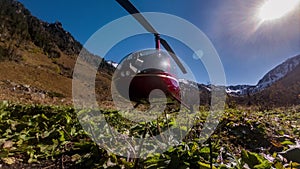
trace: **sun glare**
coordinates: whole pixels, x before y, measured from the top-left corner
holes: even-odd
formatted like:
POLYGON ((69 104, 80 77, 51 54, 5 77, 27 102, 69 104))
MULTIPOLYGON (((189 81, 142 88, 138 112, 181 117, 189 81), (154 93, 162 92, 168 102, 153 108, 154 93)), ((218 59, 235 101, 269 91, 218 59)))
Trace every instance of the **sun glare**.
POLYGON ((288 13, 296 7, 296 6, 300 1, 300 0, 267 0, 260 8, 258 16, 261 21, 265 21, 278 19, 282 17, 288 13))

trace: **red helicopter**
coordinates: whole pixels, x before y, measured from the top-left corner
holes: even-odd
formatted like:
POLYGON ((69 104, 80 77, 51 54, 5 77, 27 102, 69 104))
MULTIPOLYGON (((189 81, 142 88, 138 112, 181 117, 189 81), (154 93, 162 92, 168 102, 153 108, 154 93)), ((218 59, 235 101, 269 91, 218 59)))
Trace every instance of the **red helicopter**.
POLYGON ((145 50, 137 52, 132 53, 126 56, 120 63, 117 68, 113 78, 113 83, 116 89, 120 95, 126 99, 139 104, 143 101, 149 102, 149 96, 152 91, 156 89, 162 90, 166 97, 176 100, 184 105, 181 100, 180 90, 180 86, 176 74, 177 68, 184 74, 188 73, 170 46, 167 41, 161 38, 160 35, 134 6, 127 0, 115 0, 129 13, 149 32, 155 35, 155 49, 151 50, 145 50), (161 44, 167 52, 160 50, 161 44))

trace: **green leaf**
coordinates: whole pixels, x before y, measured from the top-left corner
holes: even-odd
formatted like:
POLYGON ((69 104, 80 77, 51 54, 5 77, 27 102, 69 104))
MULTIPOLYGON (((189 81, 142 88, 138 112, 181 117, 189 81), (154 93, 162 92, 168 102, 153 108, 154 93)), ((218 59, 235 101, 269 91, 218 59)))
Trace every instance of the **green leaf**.
POLYGON ((294 145, 296 143, 294 143, 289 140, 286 140, 280 143, 283 145, 294 145))
POLYGON ((67 114, 65 114, 65 119, 66 117, 67 124, 70 124, 72 120, 72 118, 67 114))
POLYGON ((275 166, 276 169, 284 169, 284 167, 280 162, 276 162, 274 166, 275 166))
POLYGON ((242 150, 242 161, 243 161, 248 164, 250 168, 259 169, 267 169, 271 168, 271 165, 268 160, 264 159, 264 158, 256 153, 245 151, 247 150, 242 150))
POLYGON ((49 145, 39 144, 36 146, 39 147, 41 152, 45 152, 48 148, 49 150, 49 145))
POLYGON ((210 153, 210 148, 208 147, 203 147, 202 149, 201 147, 200 153, 205 153, 206 154, 210 153))
MULTIPOLYGON (((198 168, 203 169, 210 169, 210 164, 207 164, 199 161, 198 163, 200 167, 198 168)), ((214 165, 213 168, 214 169, 215 169, 214 165)))
POLYGON ((44 114, 42 114, 41 117, 46 120, 49 120, 47 116, 44 114))
POLYGON ((121 162, 123 162, 121 163, 125 165, 125 168, 133 168, 134 164, 133 162, 128 162, 123 158, 120 159, 121 162))
POLYGON ((62 142, 65 141, 65 136, 64 131, 60 130, 58 131, 60 135, 59 140, 60 141, 62 142))

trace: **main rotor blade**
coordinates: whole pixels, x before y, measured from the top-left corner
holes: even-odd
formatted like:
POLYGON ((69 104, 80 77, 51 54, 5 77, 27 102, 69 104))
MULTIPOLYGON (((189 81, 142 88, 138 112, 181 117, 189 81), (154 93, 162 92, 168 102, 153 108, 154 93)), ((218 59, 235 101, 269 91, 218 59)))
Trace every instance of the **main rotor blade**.
MULTIPOLYGON (((160 35, 159 34, 152 26, 143 16, 130 2, 129 0, 116 0, 121 6, 137 20, 147 31, 156 35, 160 35)), ((160 38, 160 41, 163 46, 168 52, 169 54, 173 59, 184 74, 188 72, 186 70, 184 67, 177 56, 176 57, 175 53, 170 46, 165 40, 160 38)))
POLYGON ((186 74, 187 72, 183 65, 176 54, 174 52, 168 43, 164 39, 160 38, 160 41, 163 46, 168 52, 169 54, 174 60, 180 69, 181 69, 182 73, 186 74))
POLYGON ((158 34, 157 32, 152 26, 143 16, 131 3, 130 1, 126 0, 116 0, 121 6, 137 20, 147 31, 154 34, 158 34))

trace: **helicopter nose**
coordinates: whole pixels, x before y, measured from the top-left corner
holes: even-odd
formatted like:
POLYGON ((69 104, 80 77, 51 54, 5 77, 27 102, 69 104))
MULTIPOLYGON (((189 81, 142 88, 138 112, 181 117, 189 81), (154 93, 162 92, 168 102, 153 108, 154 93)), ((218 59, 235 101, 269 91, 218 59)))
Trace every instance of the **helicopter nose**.
POLYGON ((169 55, 169 54, 161 50, 148 49, 140 51, 130 54, 122 60, 115 72, 113 76, 114 92, 111 93, 117 93, 116 97, 122 96, 126 101, 137 102, 145 102, 149 103, 156 99, 164 99, 168 97, 174 97, 180 100, 180 89, 178 80, 176 78, 177 71, 176 64, 169 55))

